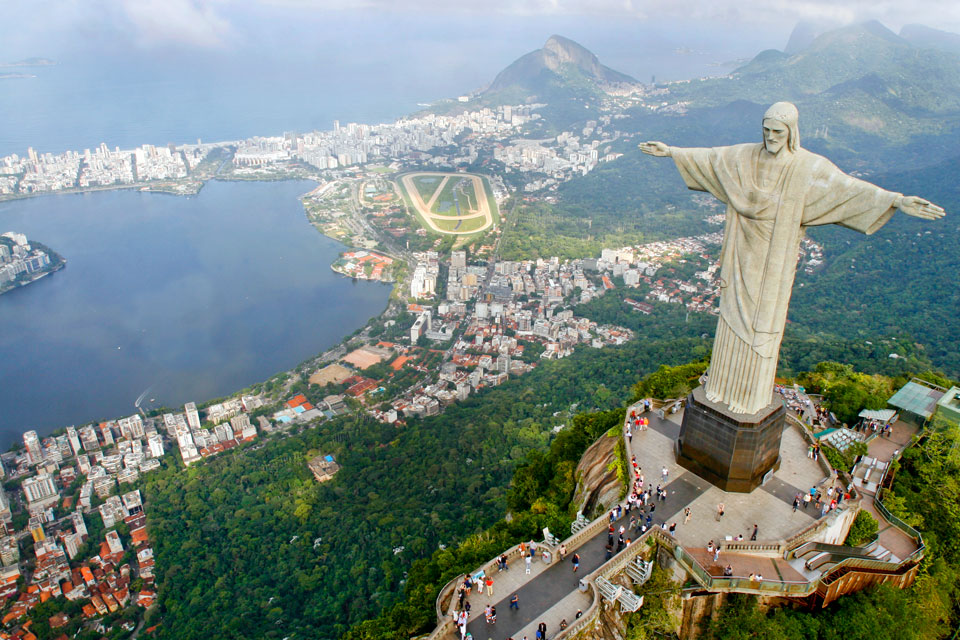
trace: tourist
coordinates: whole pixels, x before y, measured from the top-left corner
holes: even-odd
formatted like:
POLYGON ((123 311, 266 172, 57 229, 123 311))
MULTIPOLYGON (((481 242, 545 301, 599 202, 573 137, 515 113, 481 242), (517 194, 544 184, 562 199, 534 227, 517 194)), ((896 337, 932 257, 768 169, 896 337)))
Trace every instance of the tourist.
POLYGON ((720 503, 717 505, 716 520, 716 521, 720 522, 724 514, 725 507, 724 503, 720 503))
POLYGON ((687 524, 691 518, 692 514, 692 511, 690 507, 685 507, 684 510, 684 524, 687 524))
POLYGON ((580 559, 579 555, 575 553, 572 558, 573 570, 573 572, 577 572, 580 563, 580 559))
POLYGON ((733 575, 733 570, 732 565, 728 564, 724 569, 723 575, 727 577, 732 577, 733 575))
POLYGON ((538 625, 537 633, 542 640, 547 640, 547 627, 545 622, 541 621, 538 625))
POLYGON ((561 561, 564 561, 567 554, 567 552, 565 544, 561 544, 561 545, 559 549, 559 556, 561 561))
POLYGON ((753 526, 753 531, 750 538, 751 541, 755 541, 757 540, 758 532, 758 524, 755 523, 753 526))
POLYGON ((514 593, 510 599, 509 608, 515 610, 519 610, 519 603, 518 594, 514 593))
POLYGON ((661 473, 663 482, 664 481, 665 483, 668 477, 669 473, 669 472, 666 466, 663 466, 662 469, 661 473))
POLYGON ((530 555, 526 555, 524 558, 525 562, 525 574, 529 575, 531 572, 531 563, 532 559, 530 555))
POLYGON ((674 522, 670 524, 668 531, 672 537, 675 533, 676 528, 677 524, 678 523, 674 522))
POLYGON ((578 609, 576 615, 575 614, 575 619, 579 619, 583 614, 582 610, 578 609))
POLYGON ((563 630, 567 628, 568 624, 564 617, 559 624, 561 630, 563 630))
POLYGON ((487 592, 488 597, 494 595, 493 588, 494 583, 492 577, 488 576, 485 579, 485 584, 487 592))

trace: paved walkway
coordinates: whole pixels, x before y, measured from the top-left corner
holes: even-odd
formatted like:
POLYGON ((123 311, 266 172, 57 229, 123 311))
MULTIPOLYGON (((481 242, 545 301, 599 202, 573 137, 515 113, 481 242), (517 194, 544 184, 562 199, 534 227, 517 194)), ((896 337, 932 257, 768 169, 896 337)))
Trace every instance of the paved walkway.
MULTIPOLYGON (((875 494, 863 490, 864 498, 862 506, 876 518, 879 524, 879 545, 891 551, 896 560, 904 559, 917 549, 917 545, 913 539, 898 528, 887 522, 874 505, 875 494)), ((899 421, 894 424, 890 437, 879 436, 873 439, 868 445, 868 456, 888 463, 900 454, 910 443, 919 430, 915 425, 899 421)))
MULTIPOLYGON (((705 548, 708 540, 720 540, 742 534, 748 540, 755 522, 760 528, 759 541, 784 538, 814 522, 812 512, 792 511, 793 495, 825 479, 820 467, 806 456, 806 444, 792 426, 785 429, 781 450, 784 460, 773 481, 749 494, 726 493, 676 464, 672 446, 679 434, 679 413, 662 420, 649 411, 650 429, 635 433, 628 445, 627 460, 635 455, 648 483, 659 484, 663 466, 668 469, 667 500, 657 502, 653 515, 654 524, 677 522, 676 538, 688 549, 705 548), (715 520, 716 506, 721 501, 726 507, 722 522, 715 520), (683 525, 683 511, 689 505, 694 513, 689 523, 683 525)), ((530 576, 525 575, 523 562, 513 561, 508 572, 495 575, 494 597, 474 592, 469 598, 471 612, 468 630, 476 640, 534 639, 538 622, 546 622, 548 639, 558 633, 562 618, 572 624, 578 608, 586 612, 592 598, 578 590, 580 578, 599 568, 606 560, 607 531, 603 531, 576 550, 581 560, 578 572, 573 572, 570 559, 546 565, 539 560, 532 564, 530 576), (497 624, 485 623, 484 610, 488 604, 496 606, 497 624), (518 594, 519 610, 509 609, 510 596, 518 594)), ((741 554, 722 553, 718 566, 733 564, 736 575, 747 576, 755 570, 757 558, 741 554)), ((623 515, 615 526, 627 526, 635 512, 623 515)), ((765 574, 776 575, 769 560, 762 560, 765 574)), ((786 565, 781 571, 793 578, 797 575, 786 565)), ((624 534, 625 538, 637 539, 637 529, 624 534)))

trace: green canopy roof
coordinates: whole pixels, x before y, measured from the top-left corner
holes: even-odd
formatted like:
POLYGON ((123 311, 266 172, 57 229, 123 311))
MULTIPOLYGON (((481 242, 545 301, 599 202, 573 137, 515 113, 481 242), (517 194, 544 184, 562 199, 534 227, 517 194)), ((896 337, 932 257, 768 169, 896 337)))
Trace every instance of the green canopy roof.
POLYGON ((932 416, 936 408, 936 403, 943 396, 944 390, 924 385, 915 381, 911 381, 895 393, 888 401, 890 405, 928 419, 932 416))

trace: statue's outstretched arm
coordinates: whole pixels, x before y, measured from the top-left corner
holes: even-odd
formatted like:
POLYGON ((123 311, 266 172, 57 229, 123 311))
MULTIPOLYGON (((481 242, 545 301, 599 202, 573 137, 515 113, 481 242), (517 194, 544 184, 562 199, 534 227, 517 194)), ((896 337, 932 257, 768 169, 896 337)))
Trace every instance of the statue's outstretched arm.
POLYGON ((928 220, 933 220, 941 218, 945 215, 944 209, 926 200, 916 196, 900 196, 893 204, 905 214, 928 220))
POLYGON ((639 148, 643 153, 659 157, 672 157, 672 148, 664 143, 657 141, 647 141, 649 142, 640 143, 639 148))

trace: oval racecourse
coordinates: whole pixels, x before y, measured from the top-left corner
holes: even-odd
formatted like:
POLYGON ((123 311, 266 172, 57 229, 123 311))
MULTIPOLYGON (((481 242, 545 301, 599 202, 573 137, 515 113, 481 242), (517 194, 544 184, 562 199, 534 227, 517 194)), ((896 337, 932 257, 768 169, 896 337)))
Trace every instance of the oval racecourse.
POLYGON ((484 177, 475 174, 436 172, 419 172, 400 176, 398 183, 404 199, 427 229, 440 234, 457 235, 468 235, 484 231, 493 226, 495 218, 498 214, 496 205, 488 194, 484 177))

